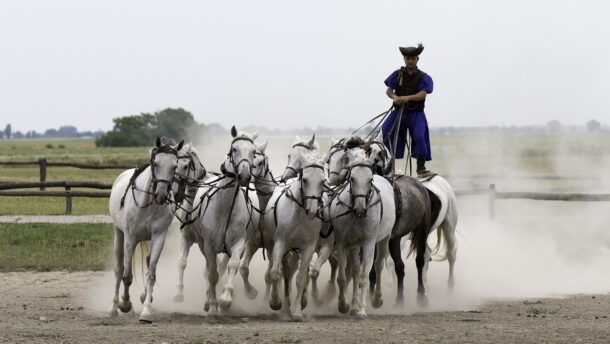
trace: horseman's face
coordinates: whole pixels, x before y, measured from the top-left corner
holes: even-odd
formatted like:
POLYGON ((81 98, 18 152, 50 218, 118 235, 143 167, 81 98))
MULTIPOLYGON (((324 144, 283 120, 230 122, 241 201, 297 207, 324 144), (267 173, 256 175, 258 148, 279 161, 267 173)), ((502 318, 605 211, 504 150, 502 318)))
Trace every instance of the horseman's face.
POLYGON ((417 64, 419 60, 419 58, 418 56, 412 57, 408 56, 404 56, 404 58, 405 66, 409 69, 413 69, 417 67, 417 64))

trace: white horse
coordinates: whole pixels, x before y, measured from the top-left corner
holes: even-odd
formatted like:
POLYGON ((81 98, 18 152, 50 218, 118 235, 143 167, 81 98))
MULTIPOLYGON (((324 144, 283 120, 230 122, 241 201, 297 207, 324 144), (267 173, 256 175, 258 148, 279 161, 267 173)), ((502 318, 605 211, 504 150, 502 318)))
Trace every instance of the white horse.
POLYGON ((373 174, 373 160, 367 157, 365 151, 360 148, 354 148, 348 151, 348 179, 344 186, 337 191, 330 204, 329 213, 330 222, 335 234, 335 247, 339 264, 338 271, 339 297, 338 308, 341 313, 349 312, 350 306, 346 303, 345 290, 347 285, 346 272, 346 265, 349 258, 353 280, 353 290, 351 306, 351 312, 360 318, 366 318, 366 288, 368 287, 369 275, 374 262, 377 273, 377 285, 375 289, 372 303, 373 307, 380 307, 383 301, 380 283, 382 269, 384 260, 388 253, 388 244, 395 219, 395 212, 394 195, 392 186, 385 178, 373 174))
POLYGON ((317 155, 303 156, 301 167, 298 171, 298 177, 291 185, 284 188, 276 188, 267 208, 273 215, 264 217, 265 226, 275 228, 275 237, 271 260, 272 265, 270 273, 272 281, 272 289, 270 303, 271 309, 277 309, 281 302, 282 316, 287 319, 291 317, 296 320, 302 320, 302 309, 306 308, 307 300, 306 288, 308 281, 309 264, 315 251, 322 226, 322 221, 320 213, 326 198, 324 194, 325 173, 323 166, 325 159, 318 159, 317 155), (296 297, 291 311, 290 291, 292 277, 296 270, 299 259, 300 264, 296 282, 297 290, 296 297), (282 302, 279 298, 278 288, 282 274, 284 283, 284 298, 282 302))
POLYGON ((178 186, 173 181, 178 159, 178 151, 183 147, 183 141, 176 145, 168 143, 164 144, 158 137, 150 155, 150 166, 137 171, 133 169, 125 171, 118 176, 112 187, 109 204, 110 214, 113 220, 114 234, 114 248, 116 263, 114 271, 116 280, 113 302, 109 315, 118 316, 117 307, 123 312, 129 312, 132 308, 129 291, 133 279, 132 270, 132 261, 134 249, 139 242, 150 240, 150 256, 146 278, 146 297, 143 310, 138 320, 145 322, 152 322, 152 316, 151 309, 153 289, 156 278, 156 266, 163 247, 168 228, 174 216, 167 201, 171 186, 178 186), (124 291, 122 302, 119 304, 119 291, 121 279, 123 281, 124 291))
POLYGON ((257 230, 258 214, 252 209, 259 206, 255 195, 250 195, 241 187, 247 187, 251 179, 251 169, 253 165, 255 147, 252 136, 238 131, 233 126, 231 132, 233 139, 229 153, 222 167, 225 177, 209 187, 200 188, 196 195, 194 207, 198 207, 198 219, 195 223, 196 234, 203 240, 203 251, 206 261, 206 272, 208 283, 207 299, 208 317, 215 317, 218 313, 218 305, 222 311, 231 307, 234 286, 233 281, 239 265, 239 261, 243 253, 247 232, 257 230), (227 281, 218 301, 216 295, 216 286, 219 276, 216 256, 221 253, 227 253, 230 257, 228 264, 227 281))
MULTIPOLYGON (((197 211, 194 207, 196 193, 199 189, 198 184, 207 178, 207 172, 200 160, 197 149, 189 143, 184 145, 183 149, 179 153, 178 166, 176 170, 176 176, 180 182, 179 193, 173 197, 179 205, 179 209, 177 215, 181 224, 180 232, 181 236, 180 245, 181 249, 178 264, 178 275, 177 290, 174 298, 174 302, 182 302, 184 298, 184 272, 186 267, 188 255, 191 247, 198 239, 194 230, 193 222, 196 221, 197 211), (183 194, 183 197, 178 196, 183 194)), ((200 242, 200 248, 202 251, 202 246, 200 242)))

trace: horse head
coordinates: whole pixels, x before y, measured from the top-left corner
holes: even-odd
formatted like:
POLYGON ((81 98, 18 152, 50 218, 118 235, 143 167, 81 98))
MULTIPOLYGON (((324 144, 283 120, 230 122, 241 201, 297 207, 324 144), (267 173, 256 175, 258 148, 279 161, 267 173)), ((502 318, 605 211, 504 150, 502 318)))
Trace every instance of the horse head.
POLYGON ((248 186, 251 178, 251 171, 253 167, 254 155, 256 148, 254 144, 254 140, 257 136, 257 134, 248 134, 239 130, 239 133, 234 125, 231 129, 231 134, 233 138, 228 156, 229 162, 229 167, 237 180, 240 186, 248 186))
POLYGON ((323 200, 324 184, 326 180, 324 169, 324 163, 328 157, 320 158, 315 154, 311 154, 303 156, 302 167, 299 171, 301 202, 306 215, 310 219, 314 219, 323 206, 323 200))
POLYGON ((292 149, 288 156, 288 162, 285 170, 280 180, 285 181, 298 175, 299 171, 303 165, 302 161, 304 156, 313 152, 317 152, 319 148, 318 144, 315 140, 315 132, 312 137, 308 140, 304 140, 297 136, 292 146, 292 149))
POLYGON ((348 180, 350 189, 351 205, 357 218, 362 218, 366 216, 368 206, 373 190, 373 180, 374 160, 366 155, 366 151, 362 148, 353 148, 348 151, 349 161, 348 167, 349 171, 349 176, 348 180))
POLYGON ((170 185, 173 184, 174 176, 178 161, 178 151, 182 149, 184 142, 183 140, 176 144, 174 140, 164 137, 163 138, 157 137, 155 141, 155 147, 151 150, 150 157, 150 166, 152 175, 153 191, 153 199, 156 204, 164 204, 167 200, 170 189, 170 185))

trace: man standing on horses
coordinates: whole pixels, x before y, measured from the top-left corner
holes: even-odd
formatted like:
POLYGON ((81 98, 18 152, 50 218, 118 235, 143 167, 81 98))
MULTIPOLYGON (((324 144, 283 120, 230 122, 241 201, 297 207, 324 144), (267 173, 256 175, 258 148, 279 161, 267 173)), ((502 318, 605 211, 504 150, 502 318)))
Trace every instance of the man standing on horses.
POLYGON ((417 160, 417 177, 428 177, 431 173, 425 168, 425 162, 431 160, 431 151, 428 126, 424 110, 426 95, 433 92, 433 81, 429 75, 418 69, 417 65, 419 57, 424 48, 421 43, 416 47, 398 47, 404 58, 405 66, 395 71, 385 80, 385 84, 388 88, 386 94, 393 100, 394 108, 392 112, 383 123, 382 128, 385 145, 394 153, 394 159, 404 158, 405 145, 407 140, 407 130, 411 137, 411 156, 417 160))

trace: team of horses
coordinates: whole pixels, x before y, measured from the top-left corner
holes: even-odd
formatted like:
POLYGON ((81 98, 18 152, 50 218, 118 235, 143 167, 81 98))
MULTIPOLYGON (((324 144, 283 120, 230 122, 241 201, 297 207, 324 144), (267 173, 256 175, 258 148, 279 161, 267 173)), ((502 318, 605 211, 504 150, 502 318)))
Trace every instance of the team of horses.
POLYGON ((166 138, 157 138, 147 165, 121 173, 113 184, 109 207, 114 225, 115 289, 110 316, 132 311, 130 288, 133 281, 132 261, 136 244, 150 240, 146 262, 145 289, 140 297, 143 307, 139 321, 153 322, 152 307, 157 265, 170 224, 176 218, 181 225, 181 252, 178 264, 178 282, 174 301, 183 302, 184 274, 189 250, 195 242, 205 258, 205 277, 208 283, 204 309, 209 317, 217 316, 230 308, 233 301, 235 276, 240 273, 247 299, 256 299, 259 291, 249 282, 249 265, 254 254, 261 249, 268 262, 265 296, 272 310, 279 310, 283 319, 301 320, 308 302, 308 288, 311 283, 311 297, 316 304, 322 303, 317 282, 321 267, 327 262, 332 266, 327 297, 338 287, 338 311, 366 318, 367 300, 376 309, 383 304, 381 277, 388 253, 393 260, 397 283, 397 304, 403 304, 404 274, 401 252, 406 239, 410 240, 409 252, 415 255, 418 280, 417 299, 420 306, 427 303, 425 291, 427 267, 432 255, 449 262, 448 286, 453 287, 456 244, 457 207, 455 195, 447 181, 438 174, 422 179, 392 174, 393 158, 379 136, 367 139, 354 135, 332 142, 329 152, 320 152, 314 135, 309 139, 296 139, 290 152, 285 170, 278 180, 273 176, 265 150, 267 145, 255 143, 257 135, 239 131, 232 127, 232 139, 228 153, 220 168, 221 173, 207 173, 193 145, 166 138), (426 240, 436 230, 437 246, 431 249, 426 240), (217 285, 221 274, 226 274, 226 281, 219 290, 217 285), (347 287, 351 281, 352 291, 349 301, 347 287), (296 274, 296 295, 291 285, 296 274), (124 294, 119 298, 121 281, 124 294))

